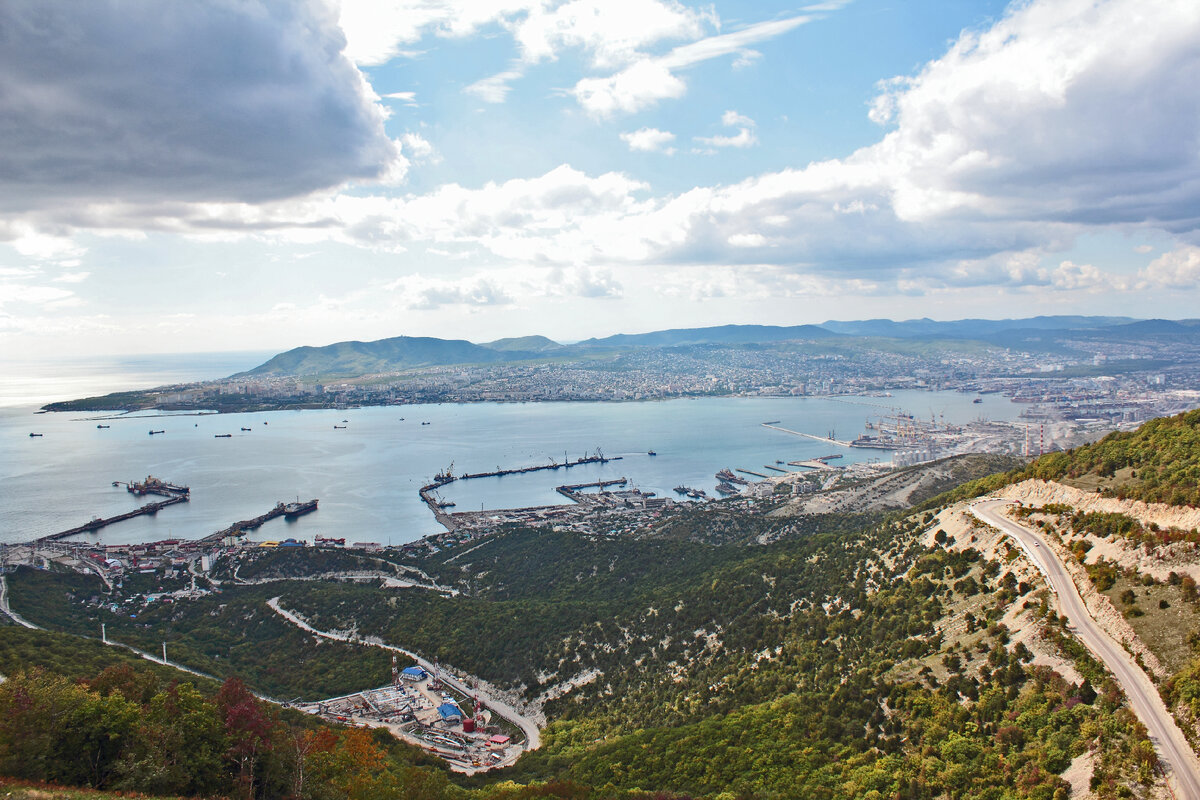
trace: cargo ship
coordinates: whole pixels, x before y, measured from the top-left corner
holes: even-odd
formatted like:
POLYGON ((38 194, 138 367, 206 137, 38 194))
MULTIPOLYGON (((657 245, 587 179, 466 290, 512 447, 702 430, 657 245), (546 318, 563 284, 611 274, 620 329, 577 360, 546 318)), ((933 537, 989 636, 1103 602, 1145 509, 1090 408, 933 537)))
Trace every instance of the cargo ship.
POLYGON ((107 429, 111 427, 112 426, 102 424, 98 424, 96 427, 99 429, 107 429))
POLYGON ((214 438, 232 438, 232 434, 225 433, 227 434, 218 434, 214 435, 214 438))
POLYGON ((151 435, 161 434, 165 433, 165 430, 149 430, 149 435, 153 436, 151 435))
POLYGON ((306 502, 287 503, 284 507, 284 515, 285 519, 291 519, 311 512, 317 509, 318 502, 317 498, 306 502))

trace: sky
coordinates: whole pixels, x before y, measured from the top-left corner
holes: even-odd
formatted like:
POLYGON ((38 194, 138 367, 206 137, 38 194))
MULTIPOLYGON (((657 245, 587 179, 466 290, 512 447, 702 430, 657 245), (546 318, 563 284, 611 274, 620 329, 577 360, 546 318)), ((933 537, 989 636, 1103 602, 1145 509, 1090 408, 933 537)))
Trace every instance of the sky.
POLYGON ((107 0, 4 0, 0 19, 0 355, 30 357, 275 349, 404 335, 486 340, 537 333, 565 342, 616 333, 735 323, 792 325, 836 319, 998 318, 1060 313, 1200 318, 1200 3, 1177 0, 828 0, 805 3, 655 0, 107 0))

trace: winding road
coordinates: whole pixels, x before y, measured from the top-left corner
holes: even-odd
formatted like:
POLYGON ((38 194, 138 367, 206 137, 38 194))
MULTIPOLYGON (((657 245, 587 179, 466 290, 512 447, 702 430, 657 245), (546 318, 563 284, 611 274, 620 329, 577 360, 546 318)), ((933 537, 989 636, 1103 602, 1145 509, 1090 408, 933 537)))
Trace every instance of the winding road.
POLYGON ((1109 670, 1126 695, 1133 710, 1145 726, 1167 774, 1167 781, 1175 786, 1177 797, 1200 799, 1200 762, 1172 717, 1150 679, 1121 645, 1105 632, 1090 615, 1075 584, 1063 564, 1040 533, 1006 517, 1001 510, 1011 503, 1005 500, 985 499, 971 505, 971 512, 977 518, 1015 540, 1046 579, 1057 596, 1061 613, 1067 617, 1075 634, 1109 670))
POLYGON ((464 683, 415 653, 400 647, 349 635, 318 630, 310 625, 298 615, 283 608, 278 604, 281 598, 277 596, 268 600, 267 605, 290 623, 314 635, 332 640, 372 646, 406 655, 418 663, 422 668, 431 673, 436 671, 442 681, 466 696, 479 696, 484 705, 498 715, 520 728, 526 738, 526 750, 534 750, 540 747, 540 731, 536 723, 524 716, 512 706, 468 686, 464 683))

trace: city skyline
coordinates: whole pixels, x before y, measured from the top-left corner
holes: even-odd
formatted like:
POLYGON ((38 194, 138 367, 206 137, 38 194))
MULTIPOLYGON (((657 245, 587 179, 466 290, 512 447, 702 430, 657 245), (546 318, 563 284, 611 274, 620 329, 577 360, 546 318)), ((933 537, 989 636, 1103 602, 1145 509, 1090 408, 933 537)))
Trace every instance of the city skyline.
POLYGON ((287 348, 404 335, 487 340, 534 333, 568 341, 609 334, 735 323, 796 324, 877 317, 954 319, 1086 314, 1176 318, 1194 316, 1200 272, 1198 235, 1200 92, 1189 79, 1200 61, 1200 8, 1172 2, 927 2, 895 9, 879 1, 691 4, 672 0, 324 3, 297 4, 9 3, 0 12, 0 26, 14 34, 0 58, 0 167, 7 188, 0 202, 0 347, 30 356, 287 348))

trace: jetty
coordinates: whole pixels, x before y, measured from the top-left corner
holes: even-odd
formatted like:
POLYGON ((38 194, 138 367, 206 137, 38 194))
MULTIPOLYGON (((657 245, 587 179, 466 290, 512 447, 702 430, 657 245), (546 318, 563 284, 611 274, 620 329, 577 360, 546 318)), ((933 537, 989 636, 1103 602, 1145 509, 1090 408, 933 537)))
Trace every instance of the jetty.
POLYGON ((852 447, 850 442, 838 440, 831 437, 825 437, 793 430, 769 423, 762 423, 762 426, 768 428, 789 434, 803 437, 843 447, 852 447))
POLYGON ((606 464, 612 461, 622 460, 623 456, 606 457, 601 453, 594 455, 586 455, 573 461, 564 458, 563 462, 552 462, 548 464, 506 469, 497 468, 495 471, 476 473, 467 473, 454 478, 448 470, 437 477, 448 477, 459 480, 467 480, 492 477, 501 477, 509 475, 529 473, 548 470, 568 469, 577 466, 591 464, 606 464))
MULTIPOLYGON (((436 521, 450 532, 456 531, 459 526, 453 515, 444 510, 450 506, 437 495, 437 489, 457 481, 496 477, 570 468, 577 466, 592 464, 606 464, 612 461, 622 460, 622 456, 606 457, 598 450, 596 454, 583 456, 572 461, 565 457, 562 463, 552 461, 548 464, 504 469, 498 467, 492 471, 476 473, 466 473, 456 476, 453 472, 453 463, 444 470, 436 474, 432 483, 426 484, 419 489, 419 495, 433 514, 436 521)), ((577 488, 584 488, 590 484, 580 484, 577 488)))
POLYGON ((740 473, 754 476, 759 478, 766 479, 771 476, 757 472, 741 468, 737 468, 736 471, 740 473))
POLYGON ((238 521, 226 528, 189 543, 193 546, 204 546, 218 544, 227 537, 236 537, 248 531, 255 530, 270 520, 285 515, 296 515, 294 508, 301 505, 311 510, 316 508, 318 501, 314 499, 305 503, 287 504, 280 502, 267 512, 251 519, 238 521))
POLYGON ((149 503, 131 511, 108 518, 101 518, 97 517, 82 525, 37 539, 35 543, 42 544, 66 538, 77 534, 91 532, 118 522, 144 515, 154 515, 162 508, 182 502, 187 502, 190 497, 186 494, 169 496, 166 500, 149 503))
POLYGON ((129 481, 131 482, 113 481, 112 486, 125 486, 128 492, 138 496, 153 494, 166 497, 177 496, 181 495, 186 496, 191 492, 188 486, 174 484, 157 478, 153 476, 148 476, 144 482, 129 481))

